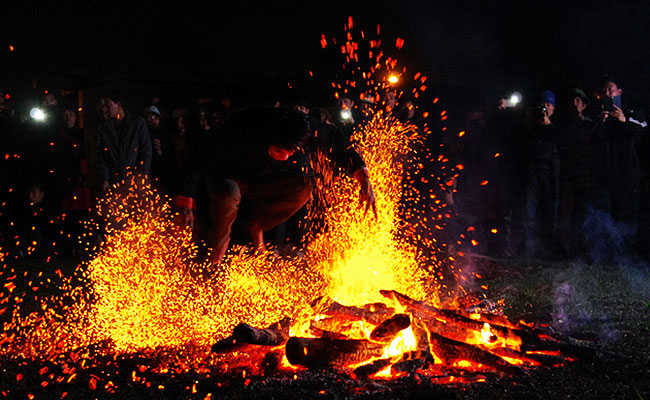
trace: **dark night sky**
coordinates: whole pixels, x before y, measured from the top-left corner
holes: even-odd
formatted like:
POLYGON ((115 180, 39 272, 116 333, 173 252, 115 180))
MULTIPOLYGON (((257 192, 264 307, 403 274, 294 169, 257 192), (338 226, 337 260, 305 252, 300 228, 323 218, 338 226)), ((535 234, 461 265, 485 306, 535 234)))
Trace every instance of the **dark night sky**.
POLYGON ((428 74, 433 85, 444 85, 482 93, 519 86, 561 88, 592 85, 603 73, 612 73, 643 95, 647 95, 650 77, 650 2, 643 0, 619 1, 507 1, 445 0, 376 1, 268 2, 264 5, 251 2, 212 2, 194 6, 187 2, 120 5, 115 2, 55 2, 7 1, 9 12, 3 12, 1 27, 3 40, 1 85, 12 85, 18 79, 56 75, 61 71, 91 71, 100 75, 115 68, 144 74, 164 72, 182 82, 200 71, 218 83, 240 82, 251 77, 302 77, 309 71, 340 65, 329 60, 319 44, 320 34, 341 37, 348 14, 354 17, 355 27, 371 30, 379 23, 382 27, 382 38, 391 44, 398 35, 407 41, 402 53, 411 70, 428 74), (13 53, 8 52, 9 43, 16 47, 13 53))

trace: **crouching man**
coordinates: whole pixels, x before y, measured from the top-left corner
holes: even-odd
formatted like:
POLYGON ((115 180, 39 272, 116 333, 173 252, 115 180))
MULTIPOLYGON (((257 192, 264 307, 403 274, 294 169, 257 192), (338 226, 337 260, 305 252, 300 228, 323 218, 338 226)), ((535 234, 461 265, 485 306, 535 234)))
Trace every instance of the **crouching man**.
MULTIPOLYGON (((230 242, 233 224, 236 218, 248 235, 256 251, 261 252, 266 251, 263 233, 287 220, 307 202, 311 194, 312 186, 302 170, 289 159, 295 152, 303 151, 302 146, 309 136, 311 127, 306 115, 296 111, 284 109, 259 109, 245 111, 232 116, 222 132, 206 152, 208 156, 201 167, 188 174, 189 187, 195 186, 199 180, 205 180, 209 199, 209 214, 212 225, 207 237, 208 246, 212 249, 208 260, 213 264, 221 263, 230 242)), ((177 196, 174 203, 186 205, 177 208, 181 216, 189 213, 188 196, 177 196)))

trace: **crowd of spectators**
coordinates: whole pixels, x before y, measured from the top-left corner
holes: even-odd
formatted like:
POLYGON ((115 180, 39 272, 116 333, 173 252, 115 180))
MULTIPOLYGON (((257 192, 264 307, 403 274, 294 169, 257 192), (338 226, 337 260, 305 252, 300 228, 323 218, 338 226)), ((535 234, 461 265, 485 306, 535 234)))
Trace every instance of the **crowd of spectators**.
MULTIPOLYGON (((190 226, 196 236, 211 243, 213 262, 220 261, 230 241, 242 196, 252 198, 252 217, 241 223, 255 247, 264 250, 267 241, 279 246, 293 238, 294 246, 304 232, 292 232, 286 222, 293 214, 305 219, 304 207, 312 187, 305 181, 287 180, 286 171, 276 165, 292 157, 298 148, 323 147, 343 171, 355 177, 361 186, 362 199, 372 209, 374 197, 363 160, 349 146, 351 129, 364 121, 363 105, 346 98, 329 107, 311 107, 307 100, 292 100, 280 105, 286 114, 263 114, 269 110, 235 110, 227 98, 169 108, 157 98, 140 110, 130 109, 122 93, 110 92, 98 96, 96 122, 80 126, 79 102, 60 101, 51 93, 43 93, 39 110, 29 118, 20 118, 13 110, 9 94, 0 95, 0 144, 2 149, 0 237, 2 249, 13 257, 44 256, 81 256, 87 244, 79 242, 83 222, 89 218, 92 205, 114 185, 133 174, 150 177, 153 185, 170 198, 177 213, 177 223, 190 226), (258 175, 272 167, 276 173, 264 188, 247 175, 252 164, 258 175), (226 161, 216 168, 235 172, 200 175, 215 158, 226 161), (298 136, 317 127, 323 133, 316 144, 298 136), (260 165, 259 152, 270 155, 271 165, 260 165), (268 204, 270 196, 294 200, 268 204), (289 142, 285 132, 293 130, 296 136, 289 142), (276 194, 278 186, 288 189, 276 194), (271 132, 260 138, 259 131, 271 132)), ((590 95, 578 88, 557 95, 547 89, 525 107, 504 99, 494 106, 471 111, 455 123, 467 133, 457 144, 438 138, 429 143, 446 142, 446 155, 465 168, 445 197, 456 215, 448 239, 469 225, 481 244, 473 250, 494 256, 550 257, 606 261, 618 254, 639 253, 647 244, 650 226, 647 199, 650 191, 645 117, 642 112, 627 104, 616 81, 607 79, 590 95)), ((390 91, 382 106, 394 116, 422 128, 423 109, 412 99, 400 98, 390 91)), ((434 127, 430 135, 441 135, 434 127)))
POLYGON ((643 254, 647 256, 649 220, 649 152, 644 113, 627 102, 622 90, 612 78, 607 77, 588 94, 583 89, 575 88, 556 94, 549 90, 540 92, 534 101, 523 107, 508 99, 502 99, 493 111, 468 113, 466 120, 467 141, 458 156, 465 161, 468 172, 460 179, 458 193, 459 216, 483 229, 487 253, 531 257, 580 259, 597 262, 615 261, 624 256, 643 254), (492 183, 482 187, 476 180, 486 179, 492 183), (500 231, 500 235, 490 235, 491 230, 500 231))

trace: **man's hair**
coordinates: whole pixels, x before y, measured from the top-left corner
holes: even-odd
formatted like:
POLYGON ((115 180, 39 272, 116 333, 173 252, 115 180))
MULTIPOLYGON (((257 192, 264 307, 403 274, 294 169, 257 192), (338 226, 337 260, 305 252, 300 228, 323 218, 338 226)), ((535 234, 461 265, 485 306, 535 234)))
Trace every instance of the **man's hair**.
POLYGON ((116 103, 121 103, 124 107, 124 94, 122 91, 116 90, 107 90, 102 92, 101 92, 99 97, 100 99, 105 98, 107 98, 111 100, 116 103))
POLYGON ((300 111, 284 108, 276 108, 270 110, 270 114, 266 131, 269 145, 274 145, 284 149, 291 150, 304 145, 311 131, 311 125, 308 116, 300 111))
POLYGON ((623 85, 619 78, 621 78, 620 77, 610 74, 606 74, 604 75, 603 75, 600 81, 600 87, 602 87, 608 82, 612 82, 616 84, 617 88, 621 88, 623 85))

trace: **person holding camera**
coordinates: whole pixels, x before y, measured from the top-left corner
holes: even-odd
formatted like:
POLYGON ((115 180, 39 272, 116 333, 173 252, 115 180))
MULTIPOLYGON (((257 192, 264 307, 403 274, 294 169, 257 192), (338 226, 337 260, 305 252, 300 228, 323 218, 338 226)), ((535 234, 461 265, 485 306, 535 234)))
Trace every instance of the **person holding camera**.
POLYGON ((554 114, 556 103, 555 95, 550 90, 546 90, 542 92, 539 106, 528 109, 526 119, 526 130, 527 144, 525 157, 523 213, 524 252, 525 256, 549 256, 552 250, 557 213, 559 176, 559 156, 556 129, 552 119, 554 114))
POLYGON ((640 155, 640 143, 642 134, 648 124, 642 114, 621 101, 623 91, 611 78, 606 78, 601 86, 600 101, 600 112, 596 119, 597 125, 595 134, 599 144, 598 148, 601 161, 598 165, 597 179, 599 183, 596 206, 603 211, 608 212, 614 221, 625 227, 624 242, 632 246, 636 240, 636 233, 638 225, 640 193, 640 188, 642 177, 642 169, 640 155))

